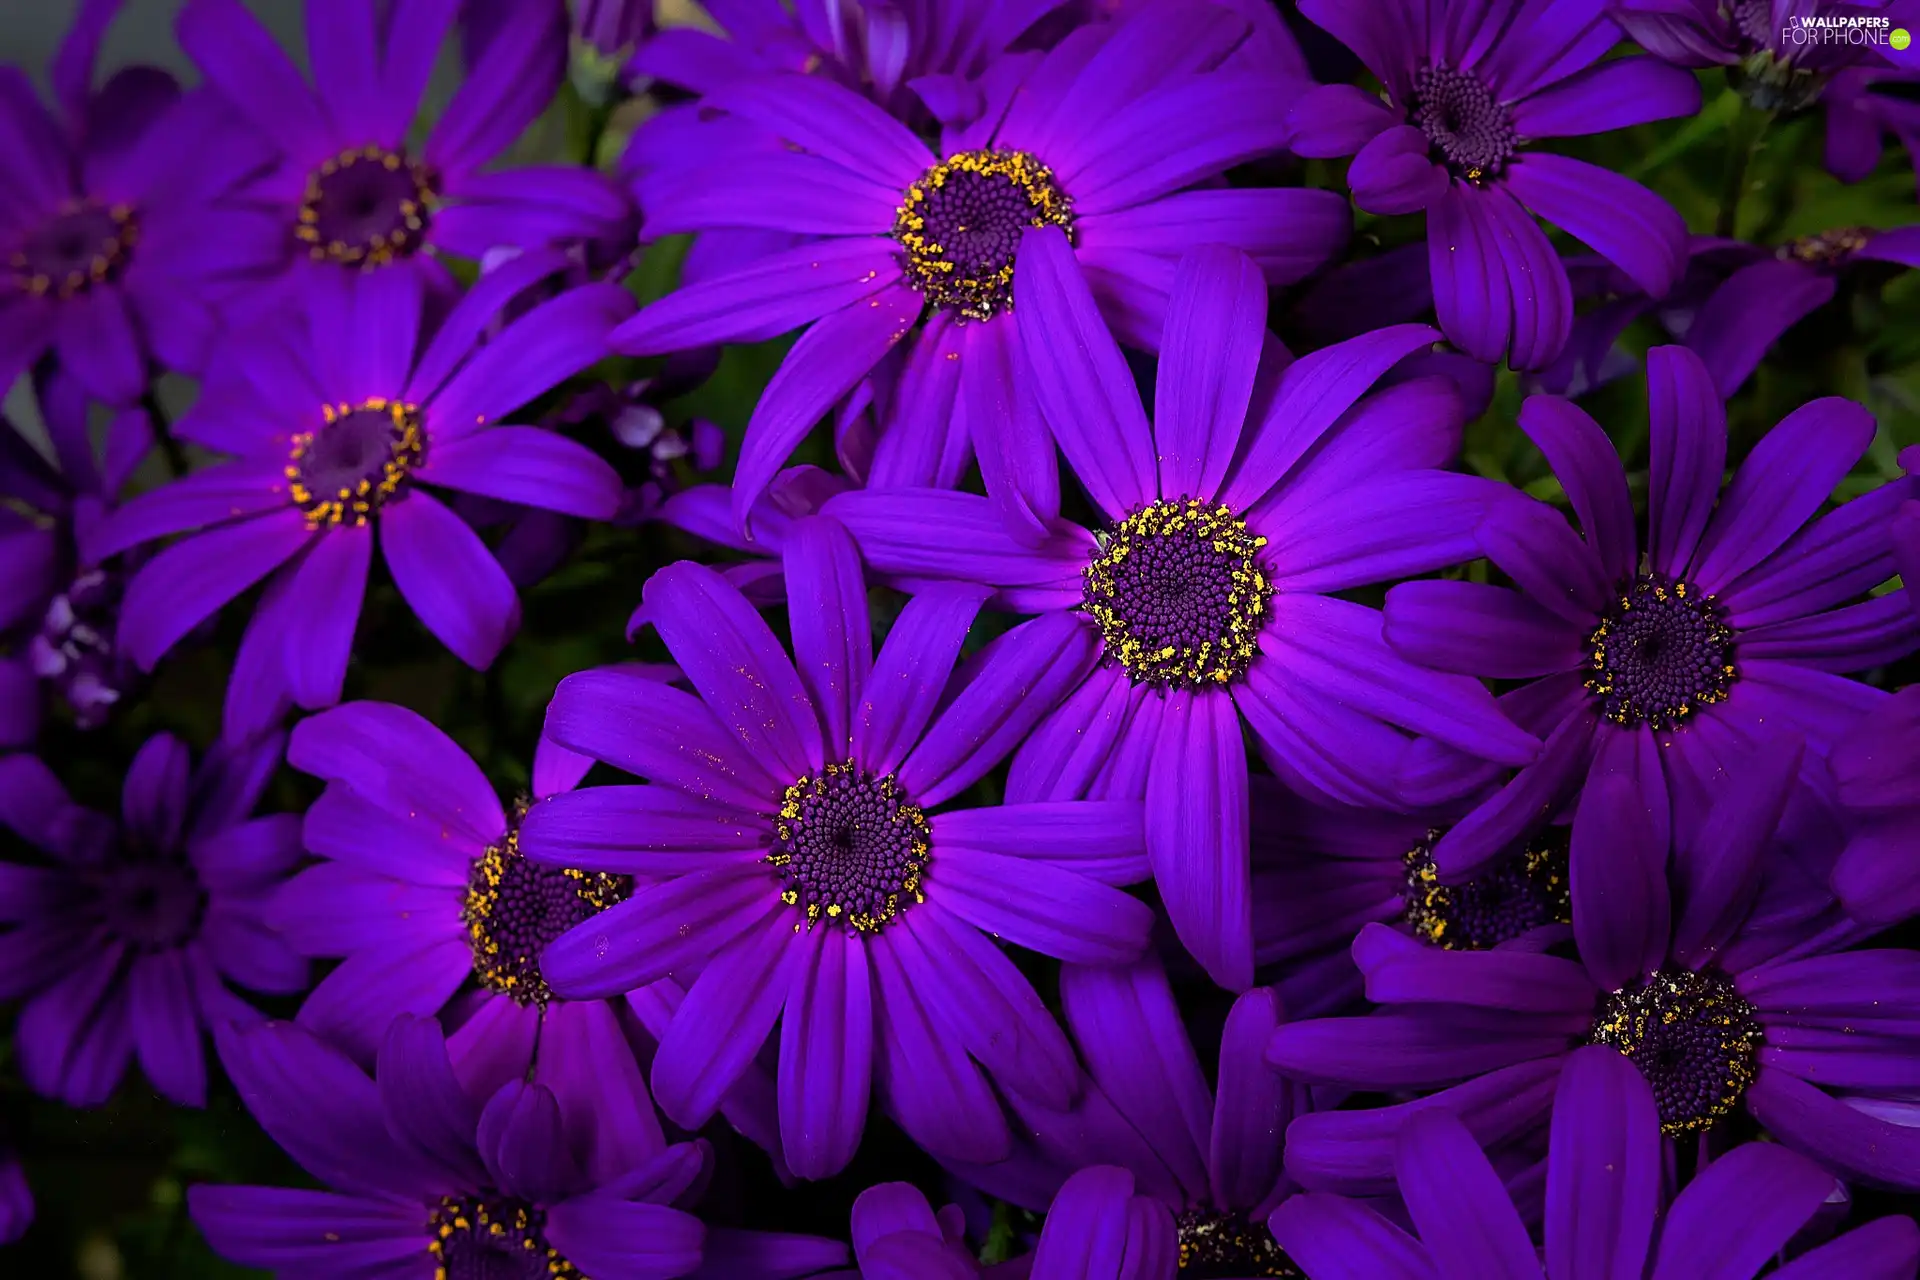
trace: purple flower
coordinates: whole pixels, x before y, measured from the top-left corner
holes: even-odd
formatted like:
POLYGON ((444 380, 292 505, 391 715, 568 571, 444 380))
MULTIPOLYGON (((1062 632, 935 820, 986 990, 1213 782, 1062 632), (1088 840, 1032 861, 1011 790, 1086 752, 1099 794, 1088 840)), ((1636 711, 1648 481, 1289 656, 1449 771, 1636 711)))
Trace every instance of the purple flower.
POLYGON ((981 1275, 981 1268, 966 1246, 964 1216, 958 1205, 947 1205, 936 1213, 922 1192, 904 1181, 869 1186, 854 1200, 849 1225, 858 1270, 842 1274, 862 1280, 972 1280, 981 1275))
MULTIPOLYGON (((1771 1143, 1746 1143, 1705 1164, 1669 1204, 1663 1188, 1661 1152, 1649 1122, 1657 1101, 1642 1078, 1615 1054, 1596 1046, 1570 1055, 1557 1088, 1545 1189, 1544 1274, 1550 1280, 1592 1276, 1746 1280, 1763 1272, 1787 1280, 1845 1276, 1853 1280, 1905 1280, 1920 1262, 1920 1230, 1906 1216, 1886 1216, 1802 1253, 1774 1271, 1771 1266, 1837 1190, 1831 1173, 1771 1143)), ((1392 1148, 1397 1185, 1418 1240, 1364 1203, 1325 1193, 1295 1197, 1273 1214, 1272 1230, 1311 1276, 1439 1277, 1443 1280, 1542 1276, 1542 1264, 1519 1210, 1473 1134, 1449 1111, 1431 1107, 1406 1122, 1392 1148)))
POLYGON ((1655 1095, 1630 1140, 1721 1141, 1747 1113, 1782 1143, 1850 1179, 1910 1190, 1920 1186, 1920 1107, 1907 1100, 1917 1076, 1907 1030, 1920 1015, 1920 956, 1906 949, 1852 950, 1874 930, 1847 918, 1823 888, 1838 847, 1838 816, 1829 808, 1796 815, 1792 781, 1804 758, 1798 737, 1774 737, 1727 761, 1724 785, 1695 842, 1675 849, 1670 877, 1644 851, 1661 848, 1626 776, 1611 773, 1589 783, 1575 822, 1572 875, 1579 960, 1519 947, 1472 952, 1427 946, 1385 925, 1367 924, 1352 945, 1369 997, 1384 1007, 1370 1015, 1281 1024, 1270 1042, 1267 1060, 1293 1080, 1391 1092, 1444 1088, 1433 1097, 1373 1110, 1316 1113, 1296 1119, 1288 1133, 1287 1170, 1306 1186, 1357 1193, 1374 1189, 1389 1166, 1392 1137, 1414 1113, 1437 1106, 1456 1112, 1484 1144, 1501 1143, 1538 1126, 1567 1055, 1583 1044, 1606 1045, 1633 1061, 1655 1095), (1595 810, 1618 816, 1592 852, 1585 831, 1595 810))
MULTIPOLYGON (((685 992, 666 978, 619 1001, 570 1001, 555 996, 541 975, 540 956, 548 942, 636 891, 632 877, 536 865, 519 853, 519 832, 528 812, 575 786, 591 762, 542 741, 534 757, 532 795, 504 807, 474 761, 443 733, 412 711, 385 703, 356 702, 305 720, 293 730, 288 763, 329 783, 304 820, 304 845, 325 861, 297 875, 266 904, 266 919, 302 954, 344 959, 305 1000, 298 1021, 365 1065, 371 1063, 395 1015, 449 1016, 453 1070, 470 1093, 486 1097, 510 1079, 529 1079, 552 1091, 565 1123, 580 1135, 579 1155, 589 1173, 605 1180, 657 1153, 664 1140, 628 1036, 660 1031, 685 992)), ((743 1087, 729 1101, 729 1118, 764 1145, 774 1145, 770 1113, 743 1087)), ((661 678, 644 668, 628 667, 635 677, 661 678)), ((760 1092, 771 1101, 771 1082, 760 1081, 760 1092)))
POLYGON ((682 25, 661 30, 643 44, 633 62, 634 71, 705 96, 737 82, 788 73, 807 73, 833 80, 913 124, 925 123, 928 114, 979 94, 969 83, 1039 23, 1044 24, 1067 0, 947 0, 936 13, 923 7, 865 1, 835 5, 722 5, 714 16, 719 32, 682 25))
POLYGON ((1572 263, 1575 297, 1602 297, 1603 301, 1575 318, 1571 339, 1557 362, 1542 373, 1534 385, 1555 394, 1575 396, 1633 370, 1638 363, 1617 344, 1633 321, 1652 312, 1672 335, 1700 356, 1722 398, 1730 398, 1747 381, 1769 350, 1788 330, 1834 298, 1839 280, 1873 262, 1920 267, 1920 226, 1885 231, 1862 227, 1844 227, 1793 239, 1772 248, 1710 236, 1691 239, 1687 271, 1663 300, 1646 296, 1630 279, 1593 258, 1572 263))
POLYGON ((82 557, 80 546, 100 524, 133 471, 145 460, 154 443, 152 425, 144 409, 125 409, 112 417, 97 451, 88 432, 88 395, 76 379, 55 367, 43 364, 34 377, 38 403, 57 466, 52 465, 10 425, 0 421, 0 496, 17 506, 0 514, 0 636, 13 635, 17 656, 0 658, 0 749, 31 745, 39 725, 43 682, 68 706, 77 726, 87 730, 103 723, 137 676, 129 657, 114 643, 118 607, 129 563, 100 564, 82 557))
POLYGON ((1883 135, 1890 135, 1908 152, 1911 165, 1920 154, 1920 105, 1905 97, 1920 80, 1914 73, 1855 66, 1839 72, 1826 87, 1821 99, 1826 111, 1826 167, 1844 182, 1860 182, 1870 175, 1883 157, 1883 135))
MULTIPOLYGON (((1865 719, 1834 747, 1830 760, 1840 802, 1854 821, 1847 846, 1834 870, 1832 889, 1851 915, 1869 924, 1890 924, 1920 913, 1920 684, 1896 694, 1880 711, 1865 719)), ((1909 519, 1920 525, 1920 510, 1909 519)))
POLYGON ((1160 962, 1150 958, 1125 967, 1064 966, 1060 984, 1062 1010, 1090 1077, 1075 1108, 1063 1113, 1008 1095, 1021 1139, 1010 1159, 993 1166, 951 1166, 957 1174, 995 1196, 1039 1211, 1099 1165, 1126 1171, 1129 1189, 1164 1209, 1184 1264, 1204 1276, 1284 1276, 1286 1260, 1265 1230, 1267 1214, 1296 1187, 1282 1177, 1282 1136, 1292 1116, 1311 1110, 1307 1091, 1272 1072, 1263 1061, 1266 1047, 1281 1018, 1281 999, 1271 988, 1254 988, 1238 997, 1224 1021, 1215 1087, 1209 1085, 1160 962))
POLYGON ((984 1268, 969 1254, 964 1241, 964 1219, 958 1205, 948 1205, 936 1214, 922 1193, 908 1183, 879 1184, 862 1192, 853 1205, 850 1227, 859 1271, 843 1274, 865 1280, 992 1280, 1158 1280, 1173 1274, 1181 1259, 1172 1216, 1153 1196, 1135 1193, 1135 1175, 1119 1167, 1094 1165, 1066 1179, 1048 1209, 1034 1254, 984 1268))
POLYGON ((1008 1087, 1057 1107, 1070 1106, 1079 1078, 1070 1047, 1028 981, 985 932, 1043 954, 1089 964, 1129 962, 1145 948, 1152 916, 1145 904, 1113 887, 1145 876, 1138 803, 1073 802, 934 811, 958 796, 1002 759, 1093 660, 1090 638, 1062 638, 1064 619, 1042 619, 1000 636, 949 678, 985 591, 946 586, 915 597, 875 656, 861 564, 844 529, 817 516, 795 524, 783 554, 795 655, 789 660, 750 603, 715 571, 686 561, 656 572, 644 590, 652 624, 699 697, 619 670, 576 674, 560 683, 545 730, 557 744, 651 780, 652 786, 599 787, 548 798, 528 815, 519 844, 531 861, 650 880, 627 899, 552 943, 541 964, 548 984, 567 998, 622 995, 673 973, 700 972, 661 1037, 651 1079, 661 1109, 684 1128, 703 1124, 779 1023, 778 1104, 783 1153, 795 1174, 820 1178, 846 1166, 863 1130, 872 1087, 916 1142, 947 1158, 989 1163, 1006 1155, 1010 1135, 980 1065, 1008 1087))
POLYGON ((182 95, 172 77, 152 66, 126 67, 96 93, 91 86, 100 41, 120 6, 117 0, 86 0, 52 64, 56 109, 49 113, 20 68, 0 67, 0 186, 8 192, 0 207, 0 386, 8 386, 47 350, 94 397, 115 407, 131 404, 147 389, 150 359, 190 373, 199 371, 213 340, 215 308, 274 265, 279 251, 270 226, 251 214, 215 204, 262 161, 223 107, 206 94, 182 95))
POLYGON ((1378 215, 1427 211, 1429 265, 1440 326, 1455 345, 1479 360, 1527 369, 1544 368, 1561 353, 1573 317, 1567 273, 1533 215, 1555 224, 1616 264, 1652 296, 1664 295, 1684 267, 1686 227, 1671 205, 1638 183, 1590 163, 1525 149, 1531 140, 1592 134, 1697 112, 1701 96, 1693 75, 1645 56, 1600 61, 1620 38, 1599 0, 1562 5, 1506 0, 1475 6, 1463 0, 1430 6, 1405 0, 1305 0, 1300 11, 1351 48, 1387 88, 1387 103, 1352 85, 1333 85, 1310 91, 1293 107, 1291 147, 1302 156, 1354 156, 1347 178, 1359 206, 1378 215))
POLYGON ((1600 895, 1631 893, 1656 883, 1669 849, 1689 850, 1701 839, 1714 788, 1748 743, 1788 730, 1807 738, 1809 773, 1859 717, 1882 708, 1890 695, 1841 675, 1893 660, 1920 645, 1920 622, 1902 591, 1852 603, 1894 573, 1889 518, 1913 490, 1906 477, 1812 520, 1875 436, 1875 421, 1862 407, 1837 397, 1814 401, 1786 417, 1753 448, 1722 495, 1727 439, 1724 404, 1699 356, 1669 345, 1648 352, 1651 452, 1648 535, 1639 539, 1626 477, 1604 430, 1580 409, 1557 397, 1532 396, 1520 411, 1519 425, 1546 456, 1578 516, 1584 540, 1554 508, 1516 493, 1490 513, 1480 536, 1488 558, 1514 581, 1513 588, 1461 581, 1404 583, 1387 593, 1386 640, 1405 658, 1444 671, 1527 682, 1502 698, 1517 722, 1546 740, 1542 756, 1438 840, 1431 853, 1443 882, 1468 877, 1543 824, 1587 784, 1573 821, 1571 856, 1575 930, 1600 895), (1581 868, 1641 863, 1622 883, 1581 868), (1627 846, 1620 833, 1645 815, 1651 840, 1627 846))
POLYGON ((1833 298, 1839 276, 1863 263, 1875 262, 1920 268, 1920 226, 1884 231, 1861 227, 1844 227, 1788 241, 1770 252, 1764 247, 1741 245, 1713 255, 1720 270, 1732 270, 1691 316, 1682 340, 1702 357, 1722 397, 1729 398, 1751 375, 1773 344, 1793 325, 1833 298))
POLYGON ((236 458, 140 496, 116 511, 88 548, 94 559, 174 533, 200 530, 156 555, 130 582, 121 612, 120 641, 146 670, 207 617, 263 578, 269 583, 240 646, 227 698, 226 731, 240 737, 278 721, 290 700, 313 710, 338 701, 366 586, 376 531, 395 585, 426 627, 469 666, 488 667, 519 624, 519 603, 507 573, 475 532, 422 487, 433 486, 594 520, 613 516, 622 495, 617 474, 587 448, 550 431, 494 422, 603 356, 606 332, 632 305, 616 285, 585 285, 540 305, 484 344, 479 336, 494 314, 519 291, 565 265, 558 252, 533 252, 486 276, 431 330, 419 275, 404 271, 315 277, 301 309, 235 338, 175 435, 236 458))
POLYGON ((25 999, 14 1038, 21 1072, 30 1088, 74 1106, 96 1106, 107 1100, 134 1055, 158 1092, 182 1106, 204 1105, 207 1084, 201 1029, 259 1017, 227 984, 272 994, 299 993, 308 983, 308 963, 259 922, 262 904, 300 858, 298 817, 292 814, 248 817, 278 763, 282 742, 274 737, 238 752, 217 748, 195 769, 185 744, 163 733, 147 740, 127 770, 120 821, 74 804, 48 767, 32 756, 0 758, 0 822, 46 856, 40 863, 0 865, 0 919, 11 926, 0 938, 0 998, 25 999))
POLYGON ((179 14, 178 39, 211 83, 272 144, 269 169, 247 187, 245 206, 271 215, 288 267, 262 304, 293 296, 306 276, 398 266, 436 292, 453 292, 456 283, 436 254, 478 259, 500 245, 523 248, 631 239, 634 211, 618 184, 588 167, 548 165, 482 171, 542 113, 560 84, 567 58, 567 16, 561 0, 526 0, 511 7, 421 148, 414 150, 405 141, 436 59, 460 7, 449 0, 332 0, 307 8, 307 51, 315 75, 312 87, 239 0, 192 0, 179 14))
POLYGON ((584 1275, 654 1280, 691 1276, 733 1280, 782 1280, 842 1264, 846 1246, 819 1238, 704 1228, 697 1216, 675 1205, 698 1196, 711 1160, 704 1143, 654 1144, 645 1154, 609 1173, 594 1168, 586 1152, 590 1128, 568 1119, 545 1084, 514 1079, 479 1094, 462 1085, 436 1022, 401 1016, 383 1039, 373 1080, 338 1050, 293 1024, 269 1023, 219 1032, 223 1059, 243 1099, 261 1125, 325 1190, 203 1184, 189 1188, 189 1211, 215 1250, 230 1260, 285 1276, 486 1277, 502 1280, 580 1280, 584 1275))
POLYGON ((1452 815, 1406 816, 1360 809, 1324 807, 1305 802, 1268 780, 1253 778, 1252 783, 1252 882, 1256 964, 1302 966, 1324 983, 1312 1007, 1290 997, 1286 1005, 1296 1019, 1326 1001, 1359 997, 1359 979, 1347 958, 1348 946, 1359 929, 1370 923, 1390 925, 1431 946, 1475 951, 1502 948, 1541 949, 1567 939, 1572 918, 1568 878, 1568 835, 1566 827, 1550 827, 1491 861, 1472 878, 1455 885, 1441 882, 1430 851, 1452 815))
POLYGON ((654 29, 654 0, 574 0, 571 6, 573 23, 569 79, 585 101, 597 105, 606 105, 635 78, 633 63, 635 52, 654 29))
POLYGON ((1045 614, 1039 637, 1098 657, 1015 757, 1007 794, 1015 801, 1146 797, 1148 850, 1161 895, 1181 941, 1221 985, 1243 991, 1253 980, 1243 716, 1268 762, 1287 784, 1337 803, 1398 809, 1454 794, 1466 754, 1518 764, 1533 759, 1539 743, 1507 721, 1478 681, 1427 674, 1387 649, 1376 611, 1332 594, 1477 557, 1475 530, 1502 487, 1438 470, 1457 453, 1463 406, 1453 381, 1421 377, 1366 398, 1380 376, 1439 336, 1425 325, 1387 328, 1260 374, 1267 286, 1249 258, 1222 247, 1200 249, 1182 260, 1171 289, 1153 424, 1062 234, 1031 231, 1022 249, 1016 317, 1039 409, 1105 523, 1096 533, 1056 518, 1038 546, 1013 537, 986 498, 937 490, 844 493, 825 507, 852 529, 870 566, 909 583, 945 578, 990 584, 1003 608, 1045 614))
POLYGON ((1863 61, 1884 68, 1889 46, 1846 37, 1845 29, 1818 30, 1819 23, 1843 24, 1863 18, 1881 18, 1896 27, 1899 21, 1884 16, 1887 0, 1640 0, 1614 0, 1607 11, 1629 37, 1656 57, 1680 67, 1728 66, 1731 82, 1760 110, 1795 110, 1810 104, 1820 93, 1826 74, 1863 61))
POLYGON ((1131 345, 1157 346, 1176 260, 1192 244, 1219 242, 1246 247, 1267 283, 1291 282, 1313 271, 1347 240, 1350 216, 1336 194, 1313 190, 1198 188, 1239 163, 1275 153, 1286 142, 1285 107, 1305 82, 1278 70, 1223 67, 1251 30, 1245 18, 1216 6, 1161 2, 1124 21, 1084 26, 1038 62, 983 81, 995 104, 975 123, 943 130, 937 153, 882 108, 823 78, 784 74, 731 82, 703 100, 738 137, 705 139, 702 163, 688 163, 646 201, 651 233, 762 228, 807 236, 805 243, 678 289, 618 329, 613 343, 628 354, 651 354, 714 342, 760 341, 808 325, 767 388, 748 425, 735 485, 734 518, 739 523, 812 426, 904 342, 900 384, 883 420, 866 481, 871 488, 954 487, 976 456, 987 488, 1028 541, 1042 541, 1059 499, 1053 449, 1038 426, 1029 371, 1040 363, 1011 316, 1017 262, 1026 230, 1049 227, 1085 269, 1107 318, 1131 345))

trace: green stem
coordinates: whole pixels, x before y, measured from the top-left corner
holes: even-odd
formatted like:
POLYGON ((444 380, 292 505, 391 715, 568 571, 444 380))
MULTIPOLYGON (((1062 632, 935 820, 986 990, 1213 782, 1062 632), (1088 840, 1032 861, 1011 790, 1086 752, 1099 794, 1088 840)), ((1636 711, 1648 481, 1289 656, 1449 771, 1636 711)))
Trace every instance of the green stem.
POLYGON ((597 168, 600 148, 613 114, 612 103, 590 106, 590 112, 584 163, 588 168, 597 168))
POLYGON ((1736 115, 1729 126, 1729 144, 1716 229, 1716 235, 1728 238, 1736 235, 1739 219, 1739 207, 1746 190, 1748 174, 1752 160, 1773 117, 1774 112, 1745 108, 1736 115))
POLYGON ((173 478, 177 479, 185 475, 189 468, 182 443, 171 434, 169 419, 154 391, 149 389, 142 398, 141 403, 151 422, 158 442, 173 478))

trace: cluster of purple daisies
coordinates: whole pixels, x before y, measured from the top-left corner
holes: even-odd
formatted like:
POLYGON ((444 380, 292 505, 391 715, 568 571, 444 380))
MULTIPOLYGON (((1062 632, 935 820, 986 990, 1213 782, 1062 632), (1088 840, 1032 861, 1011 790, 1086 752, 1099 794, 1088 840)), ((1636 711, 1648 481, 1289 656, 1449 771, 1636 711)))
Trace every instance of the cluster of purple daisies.
MULTIPOLYGON (((0 68, 0 373, 37 425, 0 431, 0 990, 18 1008, 7 1065, 33 1093, 84 1109, 130 1087, 192 1109, 233 1093, 307 1180, 188 1188, 190 1218, 225 1259, 296 1280, 1180 1280, 1910 1279, 1920 1263, 1920 860, 1920 545, 1920 459, 1854 399, 1822 394, 1767 425, 1727 412, 1795 334, 1882 317, 1920 251, 1917 225, 1757 228, 1739 215, 1751 152, 1769 124, 1822 115, 1829 189, 1900 170, 1920 147, 1920 68, 1893 0, 707 0, 697 22, 619 0, 309 0, 297 48, 282 47, 239 0, 185 0, 176 27, 193 85, 147 65, 95 74, 121 0, 85 0, 44 78, 0 68), (1729 150, 1721 223, 1691 226, 1651 181, 1673 140, 1729 150), (783 1188, 839 1178, 844 1216, 801 1231, 767 1199, 728 1194, 747 1164, 783 1188), (1587 160, 1589 137, 1634 128, 1651 156, 1632 176, 1587 160), (722 384, 751 392, 719 425, 680 406, 722 384), (559 616, 580 595, 612 603, 605 636, 559 616), (871 1151, 916 1149, 908 1183, 871 1151)), ((0 1131, 0 1241, 31 1222, 27 1172, 0 1131)))

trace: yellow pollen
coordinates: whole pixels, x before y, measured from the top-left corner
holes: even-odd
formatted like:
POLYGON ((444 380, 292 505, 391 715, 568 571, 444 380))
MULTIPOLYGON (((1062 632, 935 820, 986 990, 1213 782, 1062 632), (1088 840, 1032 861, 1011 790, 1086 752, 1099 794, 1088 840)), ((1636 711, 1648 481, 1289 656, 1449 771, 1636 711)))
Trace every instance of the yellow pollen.
POLYGON ((1019 235, 1028 227, 1058 226, 1072 236, 1072 203, 1056 182, 1052 170, 1027 151, 974 150, 956 153, 931 169, 907 189, 897 209, 893 235, 905 251, 906 279, 933 305, 973 320, 987 320, 1010 305, 1019 235))
POLYGON ((399 490, 422 459, 424 444, 419 407, 406 402, 375 397, 356 404, 340 403, 320 406, 324 425, 317 430, 297 433, 290 438, 289 461, 283 469, 291 502, 302 510, 311 527, 366 524, 374 509, 399 490), (353 414, 382 414, 390 424, 384 461, 356 475, 350 484, 321 492, 316 488, 317 454, 326 446, 326 433, 353 414))

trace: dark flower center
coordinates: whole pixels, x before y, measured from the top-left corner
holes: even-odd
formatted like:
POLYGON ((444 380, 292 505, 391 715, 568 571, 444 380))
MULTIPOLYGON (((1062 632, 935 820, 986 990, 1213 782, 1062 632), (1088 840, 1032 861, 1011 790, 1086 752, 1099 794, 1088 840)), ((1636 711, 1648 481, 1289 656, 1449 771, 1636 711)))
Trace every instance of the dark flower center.
POLYGON ((1590 1032, 1589 1043, 1613 1045, 1633 1062, 1653 1088, 1664 1132, 1675 1137, 1705 1129, 1732 1113, 1755 1074, 1755 1055, 1763 1036, 1752 1007, 1724 976, 1680 970, 1660 972, 1637 986, 1606 995, 1590 1032))
POLYGON ((1870 243, 1876 233, 1870 228, 1852 227, 1831 230, 1794 239, 1780 246, 1776 251, 1776 257, 1782 260, 1797 261, 1814 265, 1832 267, 1841 265, 1870 243))
POLYGON ((1412 92, 1412 122, 1424 131, 1431 146, 1457 176, 1477 182, 1497 176, 1515 153, 1517 138, 1508 109, 1495 100, 1489 88, 1475 75, 1442 67, 1429 67, 1414 73, 1412 92))
POLYGON ((892 775, 877 776, 850 762, 826 765, 817 775, 803 776, 786 790, 776 826, 777 840, 767 859, 777 868, 784 902, 803 909, 809 923, 825 919, 859 932, 876 931, 922 897, 921 886, 930 854, 930 826, 925 814, 905 795, 892 775))
POLYGON ((139 950, 158 951, 178 947, 196 935, 206 906, 207 896, 190 864, 176 857, 152 855, 110 864, 97 872, 96 887, 108 932, 139 950))
POLYGON ((544 1234, 545 1211, 517 1199, 483 1200, 473 1197, 443 1199, 430 1220, 431 1239, 427 1248, 435 1261, 435 1280, 583 1280, 582 1272, 548 1243, 544 1234))
POLYGON ((1083 571, 1084 606, 1101 630, 1106 653, 1124 666, 1134 684, 1192 688, 1229 683, 1243 675, 1256 652, 1259 633, 1268 616, 1274 590, 1257 556, 1267 540, 1255 534, 1225 506, 1186 498, 1156 501, 1107 528, 1100 537, 1101 549, 1083 571))
POLYGON ((296 236, 308 246, 311 258, 366 268, 382 266, 416 251, 423 244, 436 195, 430 173, 421 165, 401 153, 374 146, 348 150, 327 161, 309 176, 298 217, 296 236))
POLYGON ((36 676, 53 683, 72 710, 77 725, 86 730, 103 724, 133 671, 113 645, 123 584, 118 576, 96 568, 81 575, 49 603, 40 631, 30 644, 30 657, 36 676))
POLYGON ((1179 1272, 1183 1280, 1237 1280, 1260 1277, 1284 1277, 1293 1280, 1304 1275, 1272 1237, 1265 1224, 1239 1213, 1225 1214, 1203 1209, 1190 1209, 1178 1215, 1179 1272))
POLYGON ((1700 707, 1724 701, 1737 674, 1733 659, 1734 631, 1721 621, 1712 596, 1695 591, 1684 582, 1649 574, 1638 577, 1618 598, 1589 638, 1590 670, 1585 686, 1603 701, 1605 718, 1628 728, 1646 722, 1661 730, 1679 724, 1700 707))
POLYGON ((1568 828, 1549 828, 1519 852, 1496 863, 1464 884, 1442 884, 1431 856, 1437 830, 1406 854, 1405 919, 1420 938, 1445 949, 1486 950, 1510 941, 1542 925, 1571 922, 1568 828))
POLYGON ((540 958, 546 947, 566 932, 631 894, 631 877, 547 866, 528 861, 519 851, 519 829, 532 802, 522 797, 511 807, 508 830, 501 841, 489 847, 471 868, 462 914, 472 948, 474 974, 482 986, 524 1004, 546 1005, 552 994, 541 972, 540 958))
POLYGON ((69 298, 99 284, 118 278, 128 263, 132 247, 138 239, 138 227, 131 208, 125 205, 106 206, 91 200, 66 203, 52 219, 31 230, 10 255, 15 287, 37 295, 69 298))
POLYGON ((322 406, 324 425, 317 430, 293 435, 289 462, 285 470, 291 498, 313 525, 365 524, 382 504, 399 491, 421 459, 424 440, 417 406, 373 397, 357 405, 322 406))
POLYGON ((934 305, 971 319, 986 320, 1010 306, 1016 254, 1025 229, 1051 225, 1072 231, 1071 202, 1054 181, 1052 171, 1027 152, 982 150, 956 153, 921 177, 906 193, 898 210, 893 234, 906 251, 906 279, 934 305))

